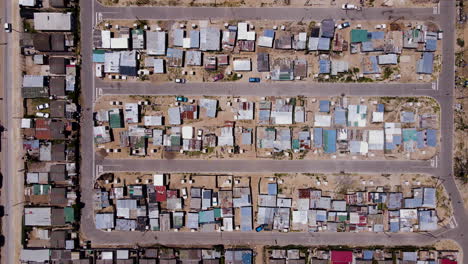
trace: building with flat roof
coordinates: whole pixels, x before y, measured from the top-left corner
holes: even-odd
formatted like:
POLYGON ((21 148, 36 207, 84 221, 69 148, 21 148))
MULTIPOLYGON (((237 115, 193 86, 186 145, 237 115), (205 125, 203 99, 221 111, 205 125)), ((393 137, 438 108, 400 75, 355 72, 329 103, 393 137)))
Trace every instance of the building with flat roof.
POLYGON ((72 31, 72 15, 69 13, 59 13, 39 12, 35 12, 34 15, 34 30, 51 31, 72 31))

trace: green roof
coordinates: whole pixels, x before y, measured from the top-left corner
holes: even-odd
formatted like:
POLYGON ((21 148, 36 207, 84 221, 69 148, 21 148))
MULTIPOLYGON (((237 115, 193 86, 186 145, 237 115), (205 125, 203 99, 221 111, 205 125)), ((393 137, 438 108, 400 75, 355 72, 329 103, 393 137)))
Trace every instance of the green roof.
POLYGON ((181 140, 180 136, 174 136, 176 135, 172 136, 171 137, 171 146, 180 146, 181 144, 181 140))
POLYGON ((74 208, 70 207, 65 207, 64 210, 65 217, 65 221, 68 223, 72 223, 75 222, 75 215, 74 208))
POLYGON ((214 208, 214 217, 217 218, 221 218, 221 208, 214 208))
POLYGON ((300 146, 299 141, 298 139, 293 139, 292 142, 292 148, 295 149, 299 149, 300 146))
POLYGON ((93 54, 105 54, 105 50, 93 50, 93 54))
POLYGON ((367 30, 359 29, 352 29, 351 32, 351 43, 360 43, 368 41, 368 32, 367 30))
POLYGON ((122 120, 120 114, 110 114, 109 116, 109 120, 110 128, 122 128, 122 120))
POLYGON ((45 185, 37 184, 33 186, 33 195, 45 195, 49 194, 50 188, 51 190, 51 185, 45 185))

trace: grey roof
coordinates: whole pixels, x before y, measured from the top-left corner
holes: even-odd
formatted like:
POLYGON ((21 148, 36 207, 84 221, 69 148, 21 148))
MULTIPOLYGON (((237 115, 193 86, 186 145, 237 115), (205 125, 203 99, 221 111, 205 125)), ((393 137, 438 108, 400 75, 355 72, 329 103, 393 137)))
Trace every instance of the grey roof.
POLYGON ((333 19, 324 19, 326 20, 322 20, 321 25, 321 29, 320 27, 321 33, 321 37, 332 38, 334 37, 335 25, 335 23, 333 19))
POLYGON ((432 74, 433 70, 433 66, 434 54, 430 52, 424 52, 422 57, 419 61, 418 59, 417 68, 417 73, 420 74, 432 74))
POLYGON ((23 76, 23 87, 44 87, 44 76, 40 75, 27 75, 23 76))
POLYGON ((267 72, 270 70, 269 63, 269 54, 267 53, 258 53, 257 56, 257 68, 258 72, 267 72))
POLYGON ((175 29, 174 29, 172 33, 173 41, 173 45, 175 46, 182 47, 183 45, 183 37, 184 39, 185 31, 182 29, 177 29, 179 28, 175 29))
POLYGON ((148 55, 165 55, 166 53, 166 32, 154 32, 148 31, 150 32, 146 32, 146 47, 148 55))
POLYGON ((51 57, 49 58, 50 72, 52 74, 63 75, 66 73, 66 69, 65 68, 66 62, 65 58, 61 57, 51 57))
POLYGON ((114 214, 112 213, 97 213, 95 216, 95 225, 97 229, 110 229, 114 228, 114 214))
POLYGON ((200 31, 195 30, 191 30, 189 34, 190 40, 190 48, 199 48, 200 46, 200 31))
POLYGON ((169 67, 182 67, 183 65, 183 57, 184 51, 179 49, 168 48, 167 51, 167 59, 169 67))
POLYGON ((201 51, 197 51, 189 50, 190 51, 186 51, 186 65, 189 66, 201 66, 202 64, 202 53, 201 51))
POLYGON ((53 31, 70 31, 72 23, 72 15, 69 13, 57 13, 39 12, 34 12, 34 30, 53 31))
POLYGON ((216 28, 212 28, 208 27, 209 28, 201 28, 200 33, 200 50, 205 51, 216 51, 220 50, 220 41, 221 33, 220 29, 216 28))
POLYGON ((181 123, 181 117, 180 108, 178 107, 168 108, 169 122, 169 124, 174 125, 180 125, 181 123))
POLYGON ((210 118, 214 118, 216 117, 217 109, 217 100, 213 99, 209 99, 203 98, 204 99, 200 99, 200 107, 205 108, 206 110, 206 116, 210 118))
POLYGON ((379 55, 378 58, 378 64, 382 65, 389 64, 396 64, 398 63, 397 59, 397 55, 395 54, 386 54, 384 55, 379 55))

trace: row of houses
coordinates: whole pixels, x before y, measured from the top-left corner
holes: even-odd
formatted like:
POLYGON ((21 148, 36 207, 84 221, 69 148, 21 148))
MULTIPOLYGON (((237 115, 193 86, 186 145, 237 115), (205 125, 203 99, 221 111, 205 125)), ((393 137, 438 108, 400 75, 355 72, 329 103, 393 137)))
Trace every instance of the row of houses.
POLYGON ((385 122, 385 104, 371 105, 372 110, 365 104, 337 104, 326 99, 319 101, 319 107, 313 115, 304 102, 295 98, 264 100, 257 102, 238 99, 229 104, 233 114, 233 120, 219 120, 225 124, 213 129, 205 127, 196 130, 196 127, 184 124, 200 120, 217 118, 218 99, 201 98, 198 103, 190 102, 173 105, 163 112, 151 115, 141 115, 143 106, 136 103, 126 103, 123 108, 102 109, 95 113, 95 118, 98 125, 94 129, 95 142, 100 145, 114 141, 113 128, 129 128, 119 132, 120 147, 130 148, 132 155, 146 155, 148 146, 161 147, 168 151, 200 151, 213 147, 228 147, 254 145, 258 148, 276 152, 289 151, 299 152, 309 150, 319 150, 325 153, 346 153, 367 155, 369 151, 403 151, 408 152, 423 151, 429 148, 436 148, 438 144, 437 114, 425 113, 419 114, 415 111, 405 110, 399 113, 399 123, 385 122), (239 127, 234 125, 241 121, 256 121, 257 127, 239 127), (303 123, 301 128, 282 127, 303 123))
POLYGON ((255 224, 263 230, 318 232, 319 231, 338 232, 398 232, 431 231, 438 229, 438 220, 436 212, 437 203, 436 190, 432 187, 420 187, 412 189, 412 197, 404 197, 402 192, 386 192, 380 187, 375 191, 360 191, 346 194, 345 199, 337 199, 331 196, 323 195, 321 190, 313 189, 298 189, 297 198, 284 196, 280 191, 279 182, 268 182, 265 193, 261 192, 257 197, 252 197, 250 186, 228 179, 223 181, 223 186, 216 189, 192 186, 188 189, 170 189, 166 182, 168 175, 155 174, 152 183, 131 185, 118 187, 95 189, 96 228, 105 230, 132 231, 167 231, 184 229, 207 232, 222 231, 253 231, 255 224))
POLYGON ((24 186, 24 237, 21 258, 22 263, 48 263, 52 261, 75 260, 71 263, 87 263, 80 261, 86 253, 80 251, 80 241, 77 230, 79 210, 77 206, 79 194, 78 184, 79 178, 76 161, 79 124, 78 119, 78 105, 74 98, 77 74, 76 55, 76 45, 73 32, 75 23, 72 13, 60 12, 66 7, 74 8, 74 2, 51 0, 46 2, 31 0, 21 0, 19 3, 25 26, 32 21, 34 31, 22 34, 20 43, 27 67, 22 82, 22 95, 25 107, 25 116, 21 120, 21 126, 26 165, 24 186), (41 12, 40 8, 45 5, 59 12, 41 12))
POLYGON ((378 249, 359 249, 361 248, 332 250, 324 248, 320 248, 282 249, 280 248, 268 250, 269 259, 268 260, 269 264, 283 264, 287 263, 302 264, 310 263, 313 264, 363 264, 380 263, 384 264, 403 263, 446 264, 453 264, 457 263, 458 252, 454 251, 448 251, 426 250, 422 249, 416 250, 410 250, 386 248, 378 249))
MULTIPOLYGON (((282 50, 308 51, 323 53, 347 51, 349 46, 351 54, 358 53, 364 53, 361 62, 362 74, 381 74, 381 66, 398 64, 400 55, 404 49, 422 51, 421 59, 417 63, 416 72, 420 74, 432 74, 433 69, 434 53, 437 49, 438 33, 429 30, 427 26, 421 25, 406 30, 384 31, 369 31, 365 29, 351 29, 348 43, 340 30, 336 30, 335 20, 327 19, 320 22, 320 26, 314 27, 308 32, 300 32, 296 34, 286 31, 277 31, 273 29, 265 29, 258 37, 253 25, 241 21, 236 25, 227 25, 224 30, 203 24, 199 30, 195 27, 190 30, 183 28, 173 28, 169 33, 158 27, 156 32, 138 28, 118 27, 115 31, 107 30, 98 30, 94 32, 94 59, 98 78, 106 74, 118 74, 126 76, 137 76, 139 68, 147 68, 157 74, 167 73, 166 67, 181 67, 202 66, 209 71, 231 65, 234 72, 253 71, 251 58, 239 56, 234 57, 229 60, 229 55, 235 50, 239 52, 255 52, 256 45, 262 49, 271 48, 282 50), (138 65, 140 54, 143 50, 146 54, 144 65, 138 65), (225 53, 216 55, 210 53, 221 51, 225 53), (381 53, 381 55, 370 55, 375 52, 381 53)), ((270 60, 270 53, 262 51, 257 54, 257 72, 270 72, 271 80, 293 80, 307 77, 308 62, 305 57, 297 59, 279 58, 270 60)), ((318 74, 335 74, 349 71, 349 63, 345 60, 331 60, 326 56, 319 59, 318 74)))
POLYGON ((236 230, 249 231, 253 230, 253 211, 252 196, 250 186, 236 181, 228 180, 216 191, 212 189, 200 187, 195 187, 179 189, 170 189, 168 182, 170 178, 169 175, 155 174, 152 183, 123 186, 109 189, 95 189, 95 203, 94 208, 96 212, 95 221, 97 229, 131 231, 135 230, 140 231, 150 230, 155 231, 167 231, 185 228, 207 232, 213 232, 217 230, 232 231, 236 230), (113 212, 109 213, 108 207, 113 208, 113 212), (235 216, 240 214, 240 218, 235 221, 235 216))
POLYGON ((45 263, 64 262, 74 264, 174 264, 178 263, 193 264, 217 264, 221 263, 236 264, 249 264, 253 263, 253 250, 246 248, 227 248, 213 249, 209 248, 205 249, 199 248, 182 248, 160 247, 162 248, 123 249, 114 249, 110 248, 102 249, 59 250, 57 249, 23 249, 20 258, 23 263, 45 263))

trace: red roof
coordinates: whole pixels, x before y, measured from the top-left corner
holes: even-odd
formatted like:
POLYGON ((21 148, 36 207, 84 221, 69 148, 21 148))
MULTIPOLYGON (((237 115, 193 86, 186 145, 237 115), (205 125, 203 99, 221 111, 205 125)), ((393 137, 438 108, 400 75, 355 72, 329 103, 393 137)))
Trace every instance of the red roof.
POLYGON ((177 190, 167 190, 167 198, 178 198, 178 194, 177 190))
POLYGON ((167 200, 166 190, 166 186, 155 186, 156 196, 156 201, 159 202, 163 202, 167 200))
POLYGON ((298 190, 299 194, 299 198, 304 199, 306 199, 310 198, 310 190, 308 189, 300 189, 298 190))
POLYGON ((43 119, 36 119, 35 124, 35 135, 37 139, 49 139, 51 138, 50 121, 51 120, 43 119))
POLYGON ((331 259, 333 263, 334 264, 345 264, 352 263, 353 259, 353 252, 351 251, 332 251, 331 254, 331 259))
POLYGON ((440 262, 440 264, 457 264, 457 261, 452 260, 448 259, 441 259, 440 262))

